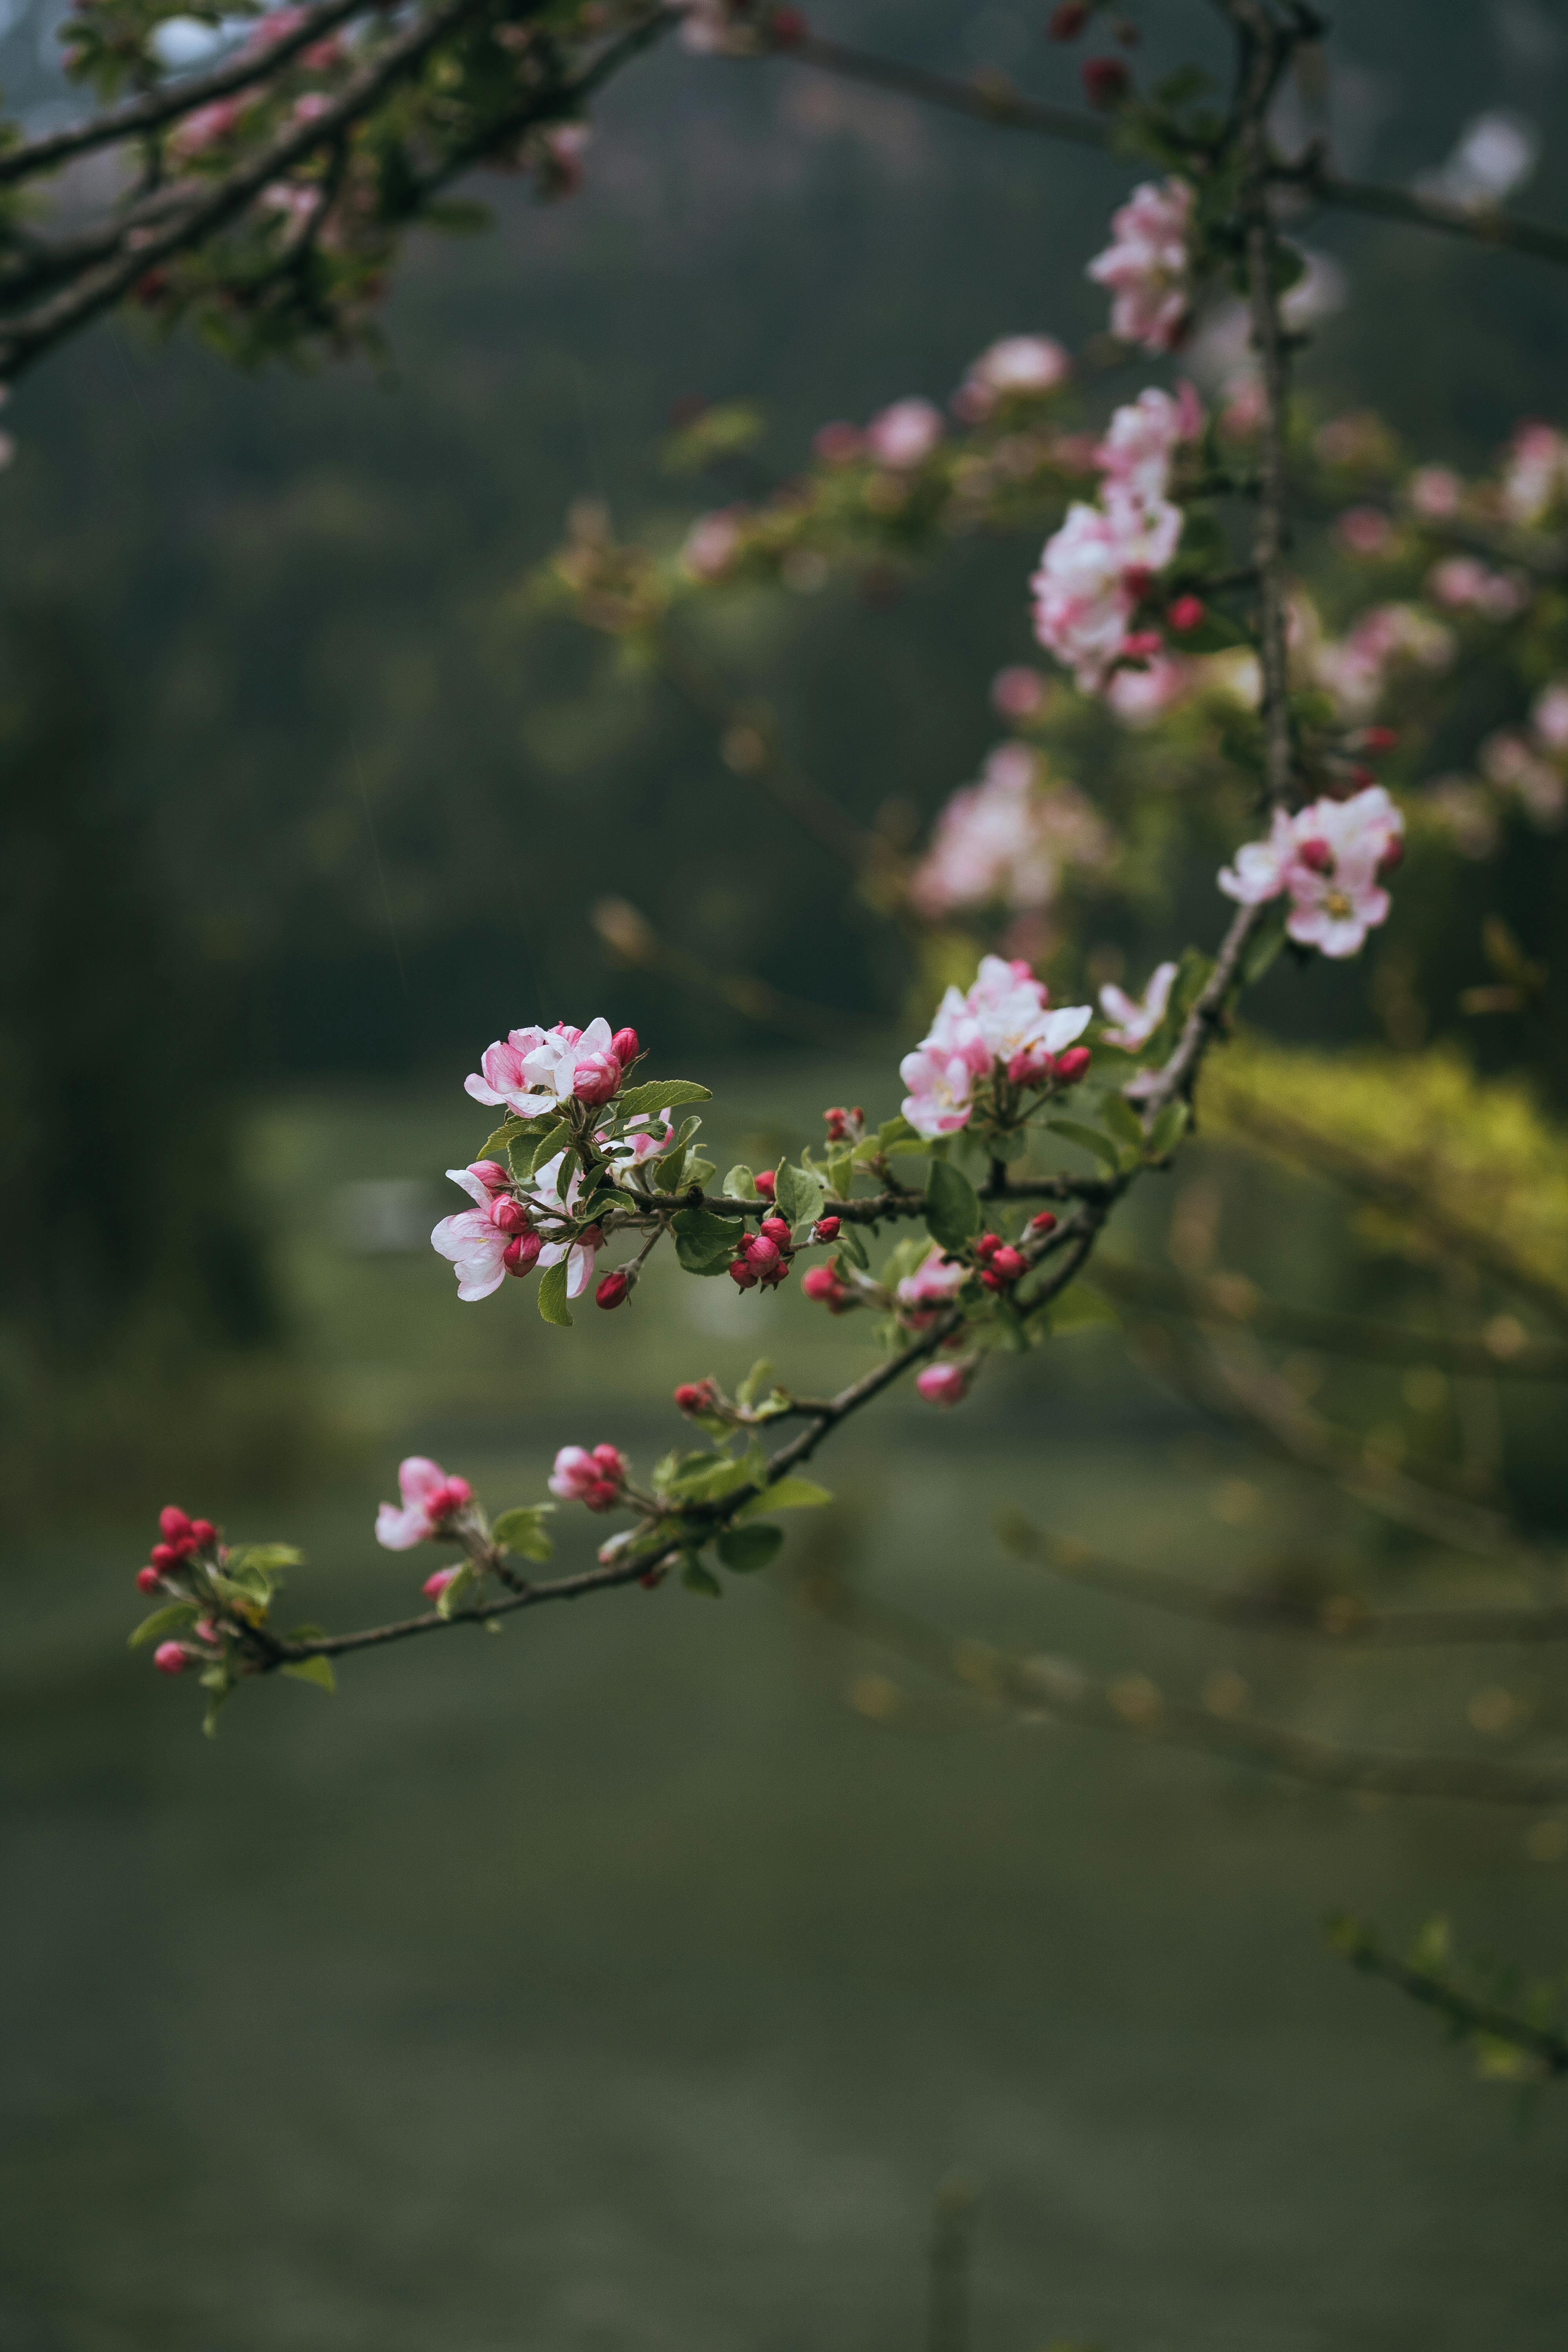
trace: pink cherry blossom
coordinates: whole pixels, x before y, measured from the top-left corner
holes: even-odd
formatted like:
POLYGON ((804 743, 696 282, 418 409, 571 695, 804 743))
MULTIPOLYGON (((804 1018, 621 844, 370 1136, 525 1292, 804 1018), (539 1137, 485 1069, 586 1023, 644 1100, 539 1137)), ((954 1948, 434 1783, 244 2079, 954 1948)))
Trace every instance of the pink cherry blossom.
POLYGON ((1412 510, 1424 520, 1440 521, 1452 520, 1458 513, 1463 495, 1463 484, 1460 477, 1450 468, 1439 466, 1425 466, 1413 471, 1405 486, 1405 495, 1412 510))
POLYGON ((1049 1009, 1048 992, 1023 961, 984 956, 965 1001, 981 1042, 994 1061, 1005 1065, 1020 1053, 1036 1049, 1055 1056, 1080 1037, 1093 1015, 1089 1005, 1049 1009))
POLYGON ((1316 681, 1331 696, 1342 719, 1360 721, 1370 717, 1385 692, 1391 673, 1401 667, 1436 673, 1450 665, 1457 645, 1452 632, 1430 615, 1407 604, 1390 604, 1372 608, 1342 640, 1324 639, 1311 654, 1310 666, 1316 681))
POLYGON ((1161 652, 1139 666, 1120 666, 1110 677, 1102 692, 1105 704, 1125 726, 1140 729, 1156 724, 1191 692, 1197 674, 1188 661, 1161 652))
POLYGON ((1426 588, 1435 602, 1450 609, 1476 611, 1486 618, 1500 622, 1515 615, 1526 599, 1519 583, 1472 557, 1458 554, 1436 563, 1427 577, 1426 588))
POLYGON ((926 1366, 917 1376, 915 1385, 920 1394, 929 1402, 949 1407, 963 1402, 968 1394, 972 1378, 972 1368, 950 1362, 940 1362, 926 1366))
POLYGON ((986 955, 967 995, 950 986, 940 1003, 930 1034, 900 1063, 900 1075, 910 1092, 902 1106, 903 1115, 919 1133, 931 1138, 961 1130, 973 1113, 975 1084, 999 1065, 1003 1070, 1017 1055, 1036 1049, 1051 1055, 1061 1052, 1081 1034, 1092 1015, 1089 1006, 1047 1009, 1048 994, 1026 963, 986 955))
MULTIPOLYGON (((604 1245, 600 1230, 595 1224, 574 1241, 549 1240, 540 1253, 536 1265, 542 1273, 564 1259, 568 1266, 566 1294, 569 1300, 581 1297, 591 1285, 597 1250, 604 1245)), ((575 1211, 583 1180, 581 1168, 574 1170, 563 1199, 559 1191, 560 1177, 565 1155, 563 1151, 547 1161, 522 1188, 524 1197, 534 1208, 546 1213, 575 1211)))
POLYGON ((877 415, 867 428, 867 442, 870 454, 879 465, 900 471, 917 469, 939 445, 944 430, 942 415, 932 404, 921 397, 910 397, 895 403, 877 415))
POLYGON ((1181 341, 1187 324, 1192 299, 1187 238, 1193 200, 1192 190, 1185 183, 1173 178, 1160 184, 1145 182, 1111 217, 1112 243, 1088 265, 1086 275, 1112 292, 1111 331, 1121 340, 1158 353, 1172 351, 1181 341))
POLYGON ((1040 397, 1057 389, 1071 373, 1071 362, 1066 349, 1052 338, 1041 336, 1012 336, 994 342, 972 363, 951 405, 965 423, 983 423, 1007 399, 1020 397, 1040 397))
POLYGON ((1217 886, 1226 895, 1243 905, 1255 906, 1275 898, 1285 887, 1287 873, 1297 846, 1294 821, 1285 810, 1275 810, 1268 840, 1245 844, 1237 852, 1233 866, 1220 870, 1217 886))
POLYGON ((1529 421, 1517 428, 1505 456, 1499 497, 1506 519, 1525 529, 1542 522, 1568 488, 1568 440, 1547 425, 1529 421))
POLYGON ((1029 747, 1012 741, 988 754, 980 782, 954 794, 937 817, 930 849, 909 882, 910 902, 927 919, 939 919, 955 909, 999 902, 1015 910, 1045 908, 1056 898, 1064 865, 1102 865, 1110 855, 1110 835, 1086 799, 1070 784, 1047 784, 1042 761, 1029 747))
POLYGON ((1105 1029, 1106 1042, 1130 1051, 1138 1051, 1160 1026, 1164 1018, 1178 966, 1173 961, 1163 962, 1156 967, 1141 999, 1136 1000, 1110 982, 1100 988, 1100 1005, 1106 1019, 1118 1024, 1105 1029))
POLYGON ((1114 410, 1109 429, 1096 451, 1096 462, 1112 483, 1121 486, 1141 502, 1152 506, 1165 499, 1173 454, 1179 445, 1201 437, 1204 414, 1194 387, 1184 381, 1175 396, 1157 388, 1147 388, 1136 401, 1114 410))
POLYGON ((583 1031, 561 1023, 547 1031, 538 1026, 512 1030, 505 1040, 492 1043, 481 1057, 480 1073, 465 1078, 465 1089, 475 1100, 531 1118, 573 1097, 578 1064, 592 1055, 609 1054, 614 1036, 607 1020, 598 1016, 583 1031))
POLYGON ((948 1303, 967 1280, 968 1269, 960 1260, 950 1258, 939 1245, 934 1244, 914 1272, 900 1280, 894 1293, 900 1304, 911 1310, 931 1310, 948 1303))
POLYGON ((564 1501, 582 1501, 590 1510, 602 1511, 612 1507, 620 1498, 631 1467, 628 1458, 608 1444, 602 1444, 590 1450, 574 1444, 559 1449, 548 1484, 550 1491, 564 1501))
POLYGON ((1175 553, 1184 520, 1179 509, 1160 499, 1146 505, 1110 484, 1101 506, 1073 503, 1062 526, 1046 543, 1040 567, 1032 580, 1035 632, 1039 642, 1072 670, 1081 691, 1098 690, 1124 644, 1129 621, 1150 578, 1163 569, 1175 553))
POLYGON ((656 1115, 637 1115, 628 1121, 623 1137, 611 1144, 603 1137, 597 1138, 620 1179, 649 1160, 665 1153, 675 1139, 676 1129, 668 1108, 656 1115))
POLYGON ((510 1181, 495 1162, 480 1162, 465 1169, 446 1171, 448 1179, 468 1192, 477 1206, 445 1217, 432 1229, 432 1246, 455 1265, 460 1300, 472 1303, 491 1295, 506 1278, 504 1254, 514 1234, 495 1221, 497 1205, 510 1199, 510 1181), (492 1180, 500 1175, 500 1187, 492 1180))
POLYGON ((1358 558, 1372 559, 1386 553, 1394 542, 1394 531, 1391 519, 1380 509, 1367 506, 1357 506, 1342 511, 1335 525, 1335 537, 1341 547, 1348 553, 1358 558))
POLYGON ((997 713, 1013 723, 1026 720, 1040 711, 1048 689, 1048 683, 1042 672, 1025 666, 1011 666, 996 674, 991 688, 991 701, 997 713))
POLYGON ((171 154, 184 162, 228 137, 243 114, 245 100, 228 97, 195 110, 179 124, 168 141, 171 154))
POLYGON ((1292 816, 1276 810, 1268 841, 1246 845, 1218 878, 1221 890, 1244 903, 1257 905, 1288 891, 1291 902, 1286 929, 1292 940, 1338 960, 1359 951, 1368 929, 1385 921, 1391 902, 1379 878, 1398 856, 1404 831, 1404 817, 1383 786, 1371 786, 1343 802, 1323 798, 1292 816))
POLYGON ((680 18, 680 42, 690 53, 706 55, 745 54, 750 43, 738 8, 729 0, 673 0, 673 5, 680 18))
POLYGON ((1516 730, 1506 730, 1495 731, 1480 747, 1479 766, 1490 784, 1515 796, 1531 821, 1542 830, 1555 830, 1562 824, 1568 798, 1562 774, 1516 730))
POLYGON ((682 546, 680 560, 686 570, 699 581, 712 582, 722 578, 733 568, 742 547, 742 519, 745 509, 731 506, 700 517, 692 525, 682 546))
POLYGON ((955 987, 947 990, 930 1036, 900 1063, 900 1076, 910 1091, 901 1107, 903 1115, 919 1133, 931 1139, 960 1130, 971 1116, 974 1081, 989 1067, 990 1056, 968 1016, 964 1000, 955 987))
POLYGON ((410 1456, 399 1465, 398 1478, 402 1507, 386 1503, 380 1505, 375 1528, 376 1540, 386 1549, 403 1550, 445 1532, 472 1500, 472 1488, 464 1478, 449 1476, 438 1464, 426 1457, 410 1456))

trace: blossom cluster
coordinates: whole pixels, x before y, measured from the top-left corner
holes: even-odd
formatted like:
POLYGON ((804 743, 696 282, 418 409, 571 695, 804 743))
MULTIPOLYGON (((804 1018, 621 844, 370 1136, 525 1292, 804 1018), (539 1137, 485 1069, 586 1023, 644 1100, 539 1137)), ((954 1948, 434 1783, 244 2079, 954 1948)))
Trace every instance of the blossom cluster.
POLYGON ((989 955, 982 960, 976 980, 965 993, 950 985, 926 1037, 900 1062, 900 1075, 908 1090, 902 1114, 918 1134, 932 1139, 965 1129, 984 1099, 992 1111, 1005 1116, 1020 1092, 1074 1084, 1088 1067, 1089 1051, 1076 1044, 1093 1014, 1089 1005, 1049 1009, 1048 992, 1025 961, 989 955))
POLYGON ((1061 527, 1048 539, 1033 581, 1035 635, 1072 673, 1084 692, 1099 691, 1119 661, 1146 659, 1162 649, 1161 630, 1131 627, 1157 580, 1175 556, 1183 528, 1183 512, 1168 495, 1176 450, 1202 434, 1203 417, 1196 394, 1184 383, 1176 396, 1152 387, 1117 411, 1093 457, 1103 477, 1098 503, 1073 502, 1061 527))
POLYGON ((1109 830, 1081 793, 1070 783, 1047 782, 1040 755, 1024 742, 1008 741, 991 751, 978 782, 952 795, 938 816, 930 848, 909 881, 910 903, 927 919, 939 919, 957 910, 1000 904, 1016 912, 1042 910, 1057 900, 1064 867, 1095 868, 1107 863, 1112 848, 1109 830))
POLYGON ((1276 810, 1268 839, 1245 845, 1218 877, 1220 889, 1244 905, 1256 906, 1286 895, 1290 902, 1286 926, 1289 938, 1336 960, 1358 952, 1369 929, 1385 921, 1391 902, 1381 883, 1403 855, 1404 818, 1384 787, 1373 785, 1345 800, 1321 799, 1294 814, 1276 810))
POLYGON ((1088 264, 1086 275, 1112 291, 1111 332, 1121 340, 1159 354, 1177 348, 1189 325, 1193 295, 1189 245, 1194 194, 1187 183, 1171 177, 1160 184, 1142 183, 1112 217, 1112 244, 1088 264))

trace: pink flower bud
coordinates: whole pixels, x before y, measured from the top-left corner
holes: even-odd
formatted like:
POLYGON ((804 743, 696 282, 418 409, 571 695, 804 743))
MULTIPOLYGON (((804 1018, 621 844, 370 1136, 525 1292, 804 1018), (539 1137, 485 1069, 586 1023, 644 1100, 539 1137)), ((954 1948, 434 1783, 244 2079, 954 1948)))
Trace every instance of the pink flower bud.
POLYGON ((776 1244, 781 1251, 790 1244, 791 1229, 787 1222, 780 1216, 774 1215, 763 1220, 759 1229, 761 1235, 776 1244))
POLYGON ((1029 1220, 1028 1231, 1044 1235, 1056 1228, 1058 1220, 1055 1213, 1047 1210, 1037 1213, 1029 1220))
POLYGON ((1405 854, 1405 842, 1401 835, 1391 835, 1378 858, 1376 871, 1379 876, 1385 876, 1394 871, 1402 863, 1405 854))
POLYGON ((1027 1261, 1014 1245, 1004 1244, 991 1255, 989 1264, 991 1272, 1007 1283, 1016 1281, 1027 1269, 1027 1261))
POLYGON ((624 1303, 629 1294, 630 1285, 627 1274, 623 1270, 615 1270, 602 1279, 595 1289, 595 1303, 600 1309, 612 1310, 624 1303))
POLYGON ((526 1204, 509 1194, 493 1199, 489 1213, 491 1223, 500 1231, 510 1236, 531 1231, 531 1221, 526 1204))
POLYGON ((609 1101, 620 1087, 622 1075, 620 1061, 612 1052, 593 1051, 575 1064, 573 1090, 575 1098, 586 1104, 596 1105, 609 1101))
POLYGON ((836 1239, 839 1234, 841 1222, 838 1216, 830 1214, 818 1220, 814 1229, 814 1239, 822 1243, 829 1243, 836 1239))
POLYGON ((595 1482, 583 1496, 584 1502, 590 1510, 600 1513, 614 1507, 620 1498, 620 1482, 606 1478, 595 1482))
POLYGON ((841 1313, 849 1302, 851 1295, 832 1266, 819 1265, 808 1269, 802 1279, 802 1289, 805 1296, 816 1302, 825 1304, 832 1314, 841 1313))
POLYGON ((1332 849, 1328 842, 1321 836, 1314 836, 1300 844, 1296 853, 1298 862, 1319 873, 1325 873, 1331 870, 1334 863, 1332 849))
POLYGON ((135 1580, 138 1591, 145 1596, 150 1596, 162 1590, 163 1579, 159 1570, 149 1563, 137 1571, 135 1580))
POLYGON ((217 1531, 214 1524, 204 1519, 197 1519, 192 1522, 190 1532, 198 1549, 205 1549, 216 1541, 217 1531))
POLYGON ((424 1594, 432 1601, 437 1601, 449 1584, 453 1582, 461 1572, 461 1566, 451 1566, 437 1570, 425 1580, 421 1588, 424 1594))
POLYGON ((743 1254, 746 1263, 760 1278, 767 1275, 780 1263, 780 1251, 774 1242, 760 1234, 746 1244, 743 1254))
POLYGON ((469 1172, 476 1177, 485 1189, 494 1194, 510 1191, 512 1180, 505 1169, 499 1163, 492 1160, 482 1160, 472 1165, 469 1172))
POLYGON ((1176 597, 1169 606, 1166 615, 1168 625, 1177 634, 1186 634, 1197 628, 1206 616, 1206 607, 1202 599, 1194 594, 1188 593, 1176 597))
POLYGON ((957 1364, 937 1363, 926 1366, 917 1376, 916 1389, 928 1402, 945 1406, 952 1406, 962 1402, 967 1395, 971 1378, 970 1372, 957 1364))
POLYGON ((754 1178, 755 1188, 759 1194, 771 1200, 774 1194, 776 1180, 774 1171, 762 1171, 754 1178))
POLYGON ((1057 1056, 1055 1075, 1058 1086, 1070 1086, 1080 1080, 1090 1066, 1092 1055, 1089 1048, 1080 1045, 1072 1045, 1057 1056))
POLYGON ((1384 725, 1367 727, 1363 732, 1361 740, 1363 750, 1375 755, 1392 751, 1396 746, 1399 739, 1397 730, 1384 725))
POLYGON ((683 1412, 693 1412, 702 1410, 716 1402, 717 1392, 714 1382, 709 1378, 701 1381, 680 1383, 674 1391, 674 1401, 683 1412))
POLYGON ((743 1290, 755 1286, 758 1277, 743 1255, 731 1261, 727 1269, 731 1278, 743 1290))
POLYGON ((1047 1084, 1056 1071, 1056 1058, 1040 1047, 1025 1048, 1014 1055, 1007 1064, 1007 1075, 1010 1081, 1017 1086, 1047 1084))
POLYGON ((600 1474, 619 1482, 623 1478, 628 1465, 626 1457, 609 1442, 602 1442, 591 1450, 593 1461, 599 1465, 600 1474))
POLYGON ((1123 639, 1120 651, 1132 659, 1148 659, 1161 652, 1163 641, 1160 632, 1152 628, 1129 633, 1123 639))
POLYGON ((544 1244, 537 1232, 530 1231, 519 1234, 509 1242, 502 1253, 502 1262, 508 1273, 521 1277, 531 1270, 544 1244))
POLYGON ((637 1031, 629 1026, 619 1029, 612 1038, 610 1052, 624 1070, 639 1058, 642 1050, 637 1031))
POLYGON ((1120 58, 1106 58, 1087 59, 1081 69, 1081 79, 1088 102, 1100 110, 1110 110, 1121 105, 1128 96, 1131 78, 1125 63, 1120 58))
POLYGON ((179 1642, 170 1641, 159 1644, 153 1653, 153 1663, 157 1671, 173 1675, 184 1673, 189 1662, 187 1652, 179 1642))
POLYGON ((974 1244, 975 1254, 982 1264, 988 1263, 1003 1245, 1002 1237, 995 1233, 988 1232, 979 1236, 974 1244))
POLYGON ((150 1555, 151 1564, 163 1574, 177 1567, 182 1555, 170 1545, 165 1543, 153 1546, 150 1555))
POLYGON ((176 1506, 164 1507, 159 1516, 159 1525, 165 1538, 172 1542, 189 1533, 191 1523, 187 1515, 176 1506))

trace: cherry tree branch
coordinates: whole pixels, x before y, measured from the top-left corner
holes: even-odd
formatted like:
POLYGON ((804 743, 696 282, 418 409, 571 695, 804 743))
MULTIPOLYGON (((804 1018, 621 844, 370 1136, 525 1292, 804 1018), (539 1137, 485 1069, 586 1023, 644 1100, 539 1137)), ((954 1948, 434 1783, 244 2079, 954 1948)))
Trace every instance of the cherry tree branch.
POLYGON ((1334 1949, 1360 1971, 1381 1978, 1417 2002, 1434 2010, 1448 2022, 1456 2036, 1505 2044, 1527 2053, 1545 2074, 1555 2077, 1568 2072, 1568 2035, 1473 1995, 1436 1971, 1399 1960, 1384 1950, 1373 1931, 1352 1920, 1342 1918, 1330 1923, 1330 1940, 1334 1949))

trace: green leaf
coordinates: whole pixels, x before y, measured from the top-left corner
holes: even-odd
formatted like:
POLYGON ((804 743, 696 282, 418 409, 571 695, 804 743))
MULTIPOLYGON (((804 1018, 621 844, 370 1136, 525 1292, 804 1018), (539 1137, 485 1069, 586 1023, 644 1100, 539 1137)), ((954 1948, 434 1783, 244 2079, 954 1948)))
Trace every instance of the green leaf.
POLYGON ((525 1131, 524 1122, 514 1115, 509 1114, 500 1126, 487 1138, 476 1155, 479 1160, 493 1159, 501 1160, 509 1158, 510 1145, 525 1131))
POLYGON ((701 1562, 692 1556, 687 1561, 681 1571, 681 1581, 688 1590, 710 1597, 722 1598, 722 1588, 720 1582, 701 1562))
POLYGON ((669 1499, 681 1505, 701 1505, 719 1501, 752 1481, 752 1467, 746 1459, 733 1460, 724 1455, 699 1455, 693 1456, 668 1483, 665 1491, 669 1499))
POLYGON ((1155 1119, 1145 1146, 1146 1155, 1152 1160, 1163 1160, 1175 1149, 1186 1129, 1191 1116, 1190 1106, 1185 1100, 1177 1099, 1167 1104, 1155 1119))
POLYGON ((564 1120, 555 1120, 543 1129, 516 1164, 524 1175, 531 1175, 563 1148, 570 1137, 570 1125, 564 1120))
POLYGON ((957 1252, 982 1229, 982 1213, 979 1200, 970 1181, 950 1161, 935 1160, 931 1166, 926 1191, 926 1225, 931 1235, 949 1252, 957 1252))
POLYGON ((827 1189, 838 1199, 847 1197, 854 1170, 854 1160, 852 1152, 846 1151, 834 1154, 826 1162, 827 1189))
POLYGON ((688 1184, 705 1191, 715 1171, 715 1163, 700 1156, 693 1156, 687 1161, 686 1177, 688 1184))
POLYGON ((785 1163, 778 1170, 775 1189, 775 1206, 793 1229, 816 1219, 821 1210, 825 1191, 823 1181, 815 1172, 785 1163))
POLYGON ((711 1100, 711 1090, 694 1082, 673 1080, 665 1082, 651 1082, 623 1090, 615 1099, 615 1113, 620 1118, 647 1114, 656 1114, 682 1104, 711 1100))
POLYGON ((568 1260, 563 1259, 552 1265, 541 1276, 538 1287, 538 1307, 542 1318, 553 1325, 570 1327, 574 1320, 567 1303, 568 1260))
POLYGON ((901 1114, 881 1123, 875 1140, 875 1150, 885 1156, 901 1153, 923 1153, 930 1149, 929 1139, 921 1137, 901 1114))
POLYGON ((199 1605, 194 1601, 180 1601, 168 1604, 154 1612, 138 1625, 129 1638, 128 1646, 134 1649, 176 1632, 194 1622, 202 1613, 199 1605))
POLYGON ((686 1271, 709 1276, 721 1274, 737 1253, 742 1228, 739 1221, 694 1206, 678 1212, 672 1221, 678 1261, 686 1271))
POLYGON ((1050 1328, 1054 1336, 1070 1336, 1097 1328, 1121 1328, 1121 1318, 1109 1301, 1088 1283, 1080 1279, 1073 1283, 1052 1302, 1049 1310, 1050 1328))
POLYGON ((1006 1163, 1014 1162, 1022 1158, 1027 1150, 1028 1140, 1026 1133, 1023 1129, 1012 1129, 987 1135, 984 1139, 984 1146, 988 1156, 1006 1163))
POLYGON ((741 1404, 749 1407, 753 1406, 761 1396, 773 1386, 773 1366, 768 1359, 758 1359, 736 1391, 737 1400, 741 1404))
POLYGON ((834 1499, 830 1492, 805 1477, 786 1475, 739 1507, 736 1518, 749 1518, 763 1511, 813 1507, 829 1503, 834 1499))
POLYGON ((1282 900, 1268 908, 1260 927, 1251 937, 1241 959, 1238 979, 1245 987, 1256 984, 1268 970, 1285 943, 1288 905, 1282 900))
POLYGON ((247 1570, 256 1570, 268 1577, 283 1570, 303 1564, 305 1555, 297 1547, 284 1543, 268 1543, 238 1547, 231 1551, 225 1564, 225 1572, 234 1578, 247 1570))
POLYGON ((1139 1115, 1122 1095, 1113 1092, 1103 1098, 1098 1108, 1105 1127, 1115 1140, 1142 1153, 1144 1142, 1142 1124, 1139 1115))
POLYGON ((868 1259, 863 1238, 857 1225, 847 1223, 841 1225, 836 1246, 839 1254, 847 1258, 861 1270, 868 1270, 868 1259))
POLYGON ((737 1163, 730 1169, 723 1181, 721 1190, 723 1196, 750 1202, 758 1199, 752 1171, 743 1164, 737 1163))
POLYGON ((1120 1150, 1110 1138, 1098 1130, 1073 1120, 1053 1118, 1044 1122, 1050 1131, 1089 1151, 1113 1170, 1120 1166, 1120 1150))
POLYGON ((336 1693, 335 1674, 329 1659, 320 1655, 285 1663, 279 1670, 285 1676, 315 1685, 329 1695, 336 1693))
POLYGON ((552 1558, 553 1546, 542 1522, 556 1508, 552 1503, 543 1503, 530 1507, 517 1507, 503 1512, 494 1522, 491 1532, 494 1540, 504 1549, 529 1559, 542 1561, 552 1558))
POLYGON ((436 1604, 437 1613, 444 1619, 449 1619, 457 1610, 465 1605, 480 1581, 479 1573, 472 1562, 465 1562, 440 1592, 436 1604))
POLYGON ((767 1566, 776 1555, 784 1541, 784 1530, 767 1523, 729 1528, 719 1537, 716 1548, 720 1558, 726 1567, 738 1573, 752 1572, 767 1566))

